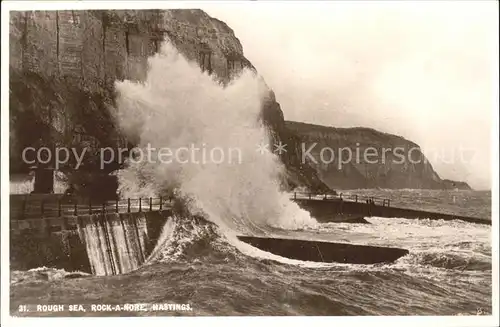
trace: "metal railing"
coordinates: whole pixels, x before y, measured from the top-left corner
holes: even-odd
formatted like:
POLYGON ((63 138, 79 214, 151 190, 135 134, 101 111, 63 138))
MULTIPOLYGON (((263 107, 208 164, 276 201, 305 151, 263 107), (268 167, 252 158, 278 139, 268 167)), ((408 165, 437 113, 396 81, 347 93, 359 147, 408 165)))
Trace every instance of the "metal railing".
POLYGON ((37 199, 31 199, 27 196, 24 200, 18 201, 11 201, 10 206, 10 217, 15 220, 45 218, 52 218, 66 216, 74 216, 92 214, 115 213, 148 212, 146 211, 159 211, 172 206, 172 199, 163 197, 153 198, 139 198, 135 199, 131 198, 123 199, 111 200, 100 202, 75 198, 37 199))
MULTIPOLYGON (((10 202, 10 217, 15 220, 45 218, 50 218, 66 216, 74 216, 92 214, 115 213, 124 213, 154 211, 159 211, 172 206, 172 198, 159 197, 155 198, 132 198, 111 200, 100 202, 89 200, 85 200, 74 197, 49 197, 31 198, 27 196, 21 199, 15 200, 10 202)), ((330 193, 294 192, 291 199, 296 200, 305 199, 331 201, 345 201, 385 206, 390 206, 390 200, 383 198, 367 196, 360 196, 356 194, 330 193)))
POLYGON ((327 200, 342 201, 346 201, 376 205, 386 206, 390 206, 390 199, 378 197, 368 196, 361 196, 357 194, 331 193, 324 193, 302 192, 294 192, 293 195, 292 200, 308 199, 313 200, 327 200))

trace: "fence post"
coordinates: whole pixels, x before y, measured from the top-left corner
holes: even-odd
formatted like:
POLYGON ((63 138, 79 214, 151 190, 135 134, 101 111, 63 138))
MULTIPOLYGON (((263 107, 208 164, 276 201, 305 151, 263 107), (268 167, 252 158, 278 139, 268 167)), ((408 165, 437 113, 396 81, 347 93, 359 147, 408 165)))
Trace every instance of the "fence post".
POLYGON ((358 201, 358 196, 356 193, 355 198, 356 204, 358 201))
POLYGON ((387 199, 387 205, 389 208, 390 204, 390 199, 387 199))
POLYGON ((152 197, 150 197, 149 200, 149 211, 152 211, 152 197))
POLYGON ((89 199, 89 209, 88 207, 89 215, 93 214, 92 213, 92 206, 91 199, 89 199))
POLYGON ((343 198, 343 194, 341 192, 340 194, 340 200, 344 199, 343 198))
POLYGON ((162 211, 162 197, 160 196, 159 200, 160 202, 159 207, 159 211, 162 211))
POLYGON ((106 202, 103 202, 102 205, 102 214, 104 215, 106 211, 106 202))
POLYGON ((142 198, 139 198, 139 212, 142 212, 142 198))
POLYGON ((297 198, 296 192, 294 192, 294 200, 298 199, 297 198))
POLYGON ((115 207, 116 213, 119 213, 119 201, 117 198, 115 202, 115 207))
POLYGON ((309 192, 309 199, 311 199, 311 192, 309 192))
POLYGON ((130 213, 131 211, 131 201, 129 197, 127 200, 127 212, 130 213))
POLYGON ((61 217, 61 201, 62 200, 58 199, 58 217, 61 217))
POLYGON ((75 216, 79 215, 77 213, 77 202, 75 202, 74 205, 74 216, 75 216))
POLYGON ((23 220, 25 217, 26 211, 27 201, 27 197, 25 197, 23 203, 21 217, 23 220))

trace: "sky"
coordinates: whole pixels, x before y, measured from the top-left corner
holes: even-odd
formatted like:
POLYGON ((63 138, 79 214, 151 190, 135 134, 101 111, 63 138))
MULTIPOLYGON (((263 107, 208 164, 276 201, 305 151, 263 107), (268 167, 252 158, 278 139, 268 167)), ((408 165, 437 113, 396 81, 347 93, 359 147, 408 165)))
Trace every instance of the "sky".
POLYGON ((286 119, 339 127, 363 126, 402 136, 419 144, 437 172, 443 178, 466 181, 475 189, 487 189, 491 187, 493 115, 498 98, 498 6, 495 1, 479 2, 437 2, 433 1, 411 2, 372 2, 348 1, 344 2, 286 3, 274 2, 215 4, 200 6, 210 15, 226 22, 233 30, 243 45, 244 53, 275 92, 286 119))

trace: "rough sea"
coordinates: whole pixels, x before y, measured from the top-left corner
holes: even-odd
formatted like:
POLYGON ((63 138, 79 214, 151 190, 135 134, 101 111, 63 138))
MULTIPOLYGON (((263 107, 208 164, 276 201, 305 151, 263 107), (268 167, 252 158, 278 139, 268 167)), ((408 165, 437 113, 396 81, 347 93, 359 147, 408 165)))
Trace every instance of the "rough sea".
MULTIPOLYGON (((474 224, 459 221, 425 220, 368 217, 369 224, 328 223, 312 228, 290 231, 275 231, 280 235, 304 239, 325 240, 340 240, 351 243, 401 247, 410 250, 410 254, 391 264, 368 265, 326 264, 285 259, 239 244, 223 235, 217 225, 196 219, 176 221, 172 227, 173 237, 165 246, 164 252, 154 262, 128 274, 107 277, 85 276, 79 278, 65 279, 66 272, 54 269, 40 269, 27 272, 11 272, 11 307, 14 313, 20 304, 32 303, 75 304, 171 303, 190 304, 192 311, 158 312, 131 312, 126 315, 471 315, 491 313, 492 278, 491 253, 491 226, 474 224)), ((452 195, 458 203, 453 212, 459 214, 490 211, 491 192, 462 191, 363 190, 379 197, 388 197, 399 192, 412 195, 412 202, 420 203, 418 208, 432 210, 439 199, 446 204, 452 195)), ((96 313, 86 312, 90 316, 118 316, 124 313, 102 312, 96 313)), ((73 313, 39 313, 48 316, 65 316, 73 313)))

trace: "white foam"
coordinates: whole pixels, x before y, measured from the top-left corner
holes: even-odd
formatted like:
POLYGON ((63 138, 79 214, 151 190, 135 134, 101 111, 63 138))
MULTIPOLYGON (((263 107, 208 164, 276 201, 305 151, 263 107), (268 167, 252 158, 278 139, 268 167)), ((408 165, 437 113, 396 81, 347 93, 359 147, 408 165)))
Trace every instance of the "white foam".
POLYGON ((194 63, 188 62, 167 40, 163 45, 160 53, 149 59, 149 69, 145 83, 126 81, 116 83, 118 109, 114 114, 120 126, 130 139, 138 141, 140 147, 167 148, 174 152, 177 148, 194 146, 210 150, 217 146, 226 154, 223 164, 209 160, 200 164, 200 158, 186 158, 188 162, 161 163, 153 153, 153 162, 129 163, 127 168, 118 174, 121 194, 126 197, 150 197, 174 190, 178 195, 192 199, 191 210, 204 212, 213 221, 226 230, 247 234, 265 233, 268 226, 292 229, 299 229, 316 226, 316 221, 289 199, 280 189, 280 178, 284 171, 283 165, 273 152, 257 152, 257 146, 269 141, 268 132, 260 120, 262 100, 267 91, 260 78, 247 69, 225 87, 204 72, 194 63))

